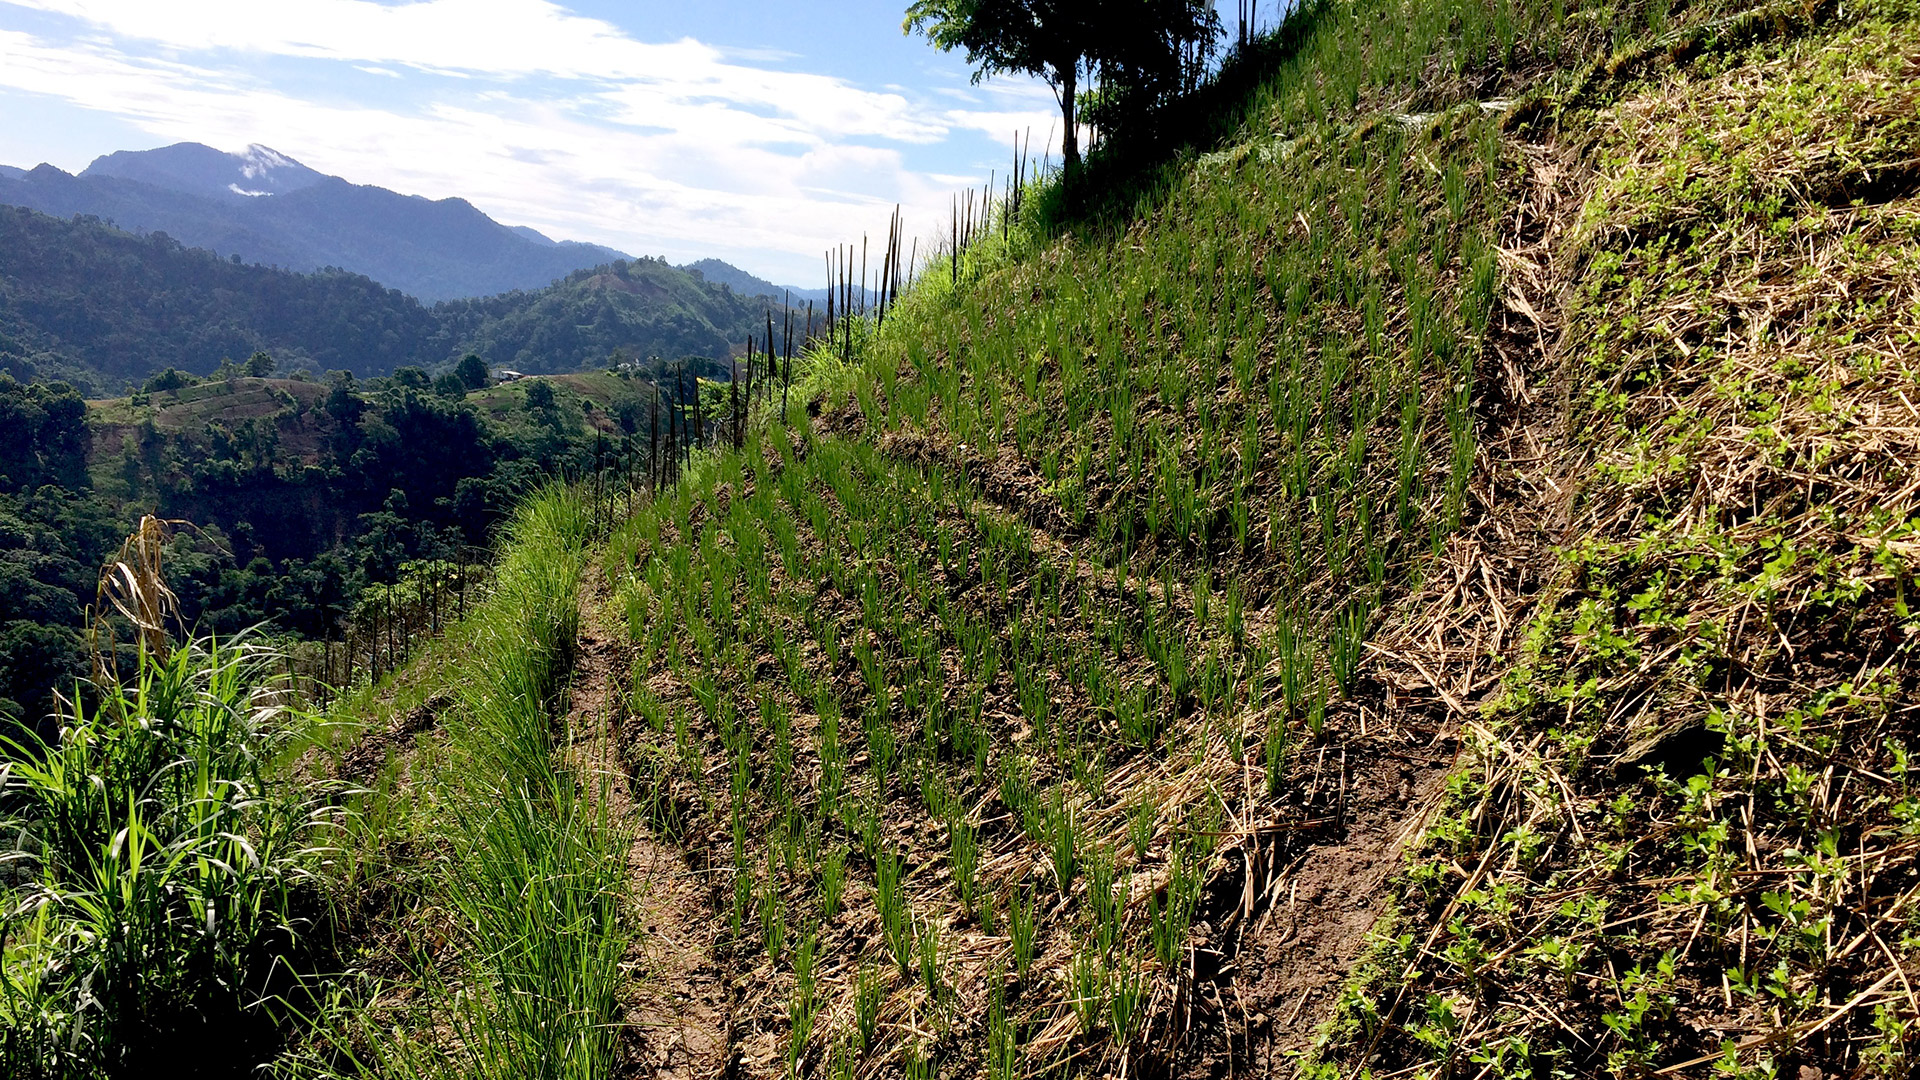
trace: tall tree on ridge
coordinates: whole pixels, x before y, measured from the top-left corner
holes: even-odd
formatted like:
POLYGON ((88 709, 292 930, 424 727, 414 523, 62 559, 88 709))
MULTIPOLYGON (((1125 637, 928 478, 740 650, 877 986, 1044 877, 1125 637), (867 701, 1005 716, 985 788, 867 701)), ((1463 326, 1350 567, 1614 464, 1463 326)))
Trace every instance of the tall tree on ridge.
POLYGON ((921 32, 941 51, 965 49, 968 63, 974 65, 973 82, 993 74, 1020 73, 1045 79, 1061 106, 1063 123, 1062 152, 1068 169, 1078 166, 1080 158, 1077 133, 1076 103, 1081 67, 1093 58, 1095 31, 1091 21, 1098 5, 1082 0, 915 0, 907 10, 903 32, 921 32))
POLYGON ((1062 153, 1069 171, 1080 162, 1078 133, 1082 75, 1100 80, 1100 93, 1087 95, 1108 123, 1129 125, 1194 84, 1224 31, 1210 0, 913 0, 902 27, 906 33, 920 32, 942 51, 964 49, 976 83, 990 75, 1016 72, 1045 79, 1061 106, 1063 126, 1062 153))

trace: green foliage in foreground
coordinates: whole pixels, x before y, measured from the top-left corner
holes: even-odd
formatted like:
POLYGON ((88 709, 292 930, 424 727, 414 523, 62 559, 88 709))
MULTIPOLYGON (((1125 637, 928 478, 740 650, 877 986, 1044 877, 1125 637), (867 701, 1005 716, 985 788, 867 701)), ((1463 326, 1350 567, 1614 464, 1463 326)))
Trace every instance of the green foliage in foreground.
POLYGON ((611 1075, 617 1034, 612 1025, 625 940, 617 919, 626 850, 606 816, 606 807, 556 763, 550 711, 576 644, 578 594, 591 532, 590 512, 577 492, 555 489, 531 500, 513 520, 509 552, 500 567, 498 592, 481 615, 483 645, 461 694, 460 720, 451 730, 457 777, 466 785, 449 800, 465 845, 453 892, 456 907, 473 929, 474 945, 492 982, 485 993, 463 998, 457 1023, 468 1058, 463 1074, 507 1080, 584 1080, 611 1075))
POLYGON ((298 974, 315 947, 309 885, 321 864, 334 819, 321 788, 295 785, 277 762, 308 727, 308 717, 284 707, 264 678, 272 654, 246 643, 208 640, 177 649, 166 659, 144 652, 132 677, 100 686, 98 706, 74 710, 55 745, 9 743, 0 782, 6 844, 0 928, 0 1072, 14 1078, 140 1076, 192 1059, 202 1075, 240 1075, 270 1054, 297 999, 298 974))
POLYGON ((451 908, 458 930, 450 952, 454 977, 439 957, 423 957, 405 979, 414 1005, 403 1020, 382 1013, 404 1036, 366 1026, 365 1014, 346 1016, 318 1034, 311 1074, 491 1077, 507 1080, 584 1080, 612 1075, 618 1036, 616 1002, 627 939, 619 920, 627 846, 600 799, 556 756, 566 743, 556 738, 553 720, 577 638, 577 596, 593 532, 592 512, 579 492, 553 487, 529 499, 514 516, 493 594, 457 632, 468 644, 453 703, 444 714, 441 751, 409 794, 430 843, 448 845, 447 858, 411 887, 425 890, 414 904, 451 908))
MULTIPOLYGON (((87 667, 80 613, 94 592, 98 569, 140 513, 190 521, 171 541, 168 577, 187 626, 228 636, 252 627, 314 643, 334 642, 356 635, 356 671, 367 668, 369 625, 376 615, 391 621, 390 590, 421 595, 420 567, 466 566, 478 559, 513 505, 552 476, 638 465, 653 402, 651 385, 625 371, 533 380, 447 395, 410 387, 407 379, 315 382, 241 377, 236 367, 226 378, 203 380, 170 371, 146 392, 89 407, 67 387, 21 384, 0 373, 0 734, 11 721, 52 734, 53 695, 70 692, 87 667), (535 410, 523 404, 535 387, 548 390, 550 407, 535 410)), ((448 590, 439 588, 431 620, 403 608, 402 621, 439 625, 448 590)), ((486 377, 484 364, 472 357, 455 377, 462 387, 486 377)), ((336 655, 330 681, 353 681, 336 655)))

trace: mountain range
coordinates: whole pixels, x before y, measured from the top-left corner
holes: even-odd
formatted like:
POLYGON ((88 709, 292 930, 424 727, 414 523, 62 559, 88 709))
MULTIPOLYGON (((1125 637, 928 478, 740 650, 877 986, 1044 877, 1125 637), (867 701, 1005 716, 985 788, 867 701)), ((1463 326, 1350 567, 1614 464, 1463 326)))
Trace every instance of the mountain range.
MULTIPOLYGON (((29 208, 57 218, 92 217, 133 233, 163 233, 185 245, 243 261, 302 272, 336 268, 362 275, 427 303, 541 288, 575 271, 632 257, 602 245, 555 240, 530 227, 502 225, 462 198, 428 199, 327 175, 257 143, 236 154, 189 142, 148 150, 114 152, 98 158, 76 176, 46 163, 31 169, 0 166, 0 203, 29 208)), ((713 258, 687 267, 745 296, 815 298, 808 292, 774 285, 713 258)))
POLYGON ((725 285, 742 296, 771 298, 779 301, 803 304, 808 301, 824 302, 829 291, 825 289, 805 289, 777 285, 716 258, 706 258, 678 267, 715 284, 725 285))
POLYGON ((473 351, 495 365, 533 374, 587 370, 617 359, 725 357, 764 325, 772 301, 742 295, 657 259, 621 259, 571 272, 543 288, 427 304, 363 275, 335 268, 306 273, 242 262, 158 233, 134 234, 92 218, 58 218, 21 207, 0 206, 0 370, 20 380, 65 380, 86 392, 117 392, 169 367, 206 375, 225 361, 267 351, 284 369, 343 370, 360 376, 383 375, 408 365, 438 369, 473 351))

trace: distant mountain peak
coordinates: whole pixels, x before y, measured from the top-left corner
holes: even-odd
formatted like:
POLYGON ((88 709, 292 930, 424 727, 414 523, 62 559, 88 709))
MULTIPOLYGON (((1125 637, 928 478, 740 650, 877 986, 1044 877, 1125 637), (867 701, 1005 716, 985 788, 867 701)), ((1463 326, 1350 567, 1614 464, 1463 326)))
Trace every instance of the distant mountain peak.
POLYGON ((236 156, 243 161, 243 175, 249 179, 261 178, 265 177, 275 170, 288 169, 306 169, 300 163, 264 145, 256 143, 249 145, 245 151, 236 156))
MULTIPOLYGON (((135 232, 162 232, 190 247, 202 247, 249 262, 306 271, 339 266, 428 302, 538 289, 579 270, 633 257, 598 244, 556 239, 534 227, 503 225, 464 198, 405 194, 321 173, 261 142, 234 153, 191 141, 150 149, 109 153, 96 159, 76 177, 44 163, 30 172, 0 165, 0 203, 28 207, 56 217, 92 216, 135 232)), ((717 259, 704 259, 686 268, 713 284, 730 286, 738 296, 800 301, 824 298, 824 290, 792 289, 765 281, 717 259)))
POLYGON ((238 182, 228 184, 228 191, 251 198, 275 195, 274 186, 276 175, 297 175, 301 172, 313 172, 300 163, 265 146, 257 143, 248 145, 245 151, 233 156, 239 159, 241 176, 247 187, 238 182))
POLYGON ((328 177, 262 144, 252 144, 240 153, 230 153, 198 143, 186 142, 144 151, 120 151, 97 158, 80 176, 105 176, 136 181, 166 190, 205 197, 251 199, 297 191, 315 185, 328 177))

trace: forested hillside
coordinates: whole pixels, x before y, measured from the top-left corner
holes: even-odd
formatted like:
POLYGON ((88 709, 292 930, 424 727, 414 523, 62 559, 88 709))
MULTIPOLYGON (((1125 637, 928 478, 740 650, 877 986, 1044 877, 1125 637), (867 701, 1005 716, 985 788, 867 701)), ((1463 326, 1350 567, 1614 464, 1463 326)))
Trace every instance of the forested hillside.
MULTIPOLYGON (((1920 812, 1909 759, 1920 734, 1910 585, 1920 578, 1920 8, 1912 2, 1319 0, 1207 67, 1197 43, 1160 58, 1189 81, 1131 98, 1104 84, 1088 100, 1108 142, 948 233, 947 250, 893 302, 741 367, 741 381, 629 426, 659 450, 637 472, 547 488, 517 507, 489 597, 402 668, 352 687, 322 718, 253 711, 238 751, 180 751, 252 798, 222 826, 208 797, 157 801, 156 843, 221 857, 151 869, 119 856, 138 771, 91 769, 90 746, 145 746, 181 724, 85 722, 18 785, 21 912, 0 991, 0 1050, 22 1075, 136 1074, 235 1013, 220 1069, 303 1076, 1170 1077, 1190 1078, 1911 1077, 1920 1061, 1920 812), (138 940, 180 1007, 141 998, 113 926, 158 927, 138 940), (290 772, 237 770, 288 731, 312 737, 290 772), (275 838, 257 859, 232 853, 238 835, 275 838), (229 895, 257 917, 214 920, 229 895)), ((72 469, 72 402, 39 388, 16 394, 45 433, 23 475, 72 469)), ((140 670, 164 687, 216 666, 217 649, 155 647, 140 670)), ((429 391, 410 373, 356 403, 393 425, 429 391)), ((380 462, 378 422, 360 420, 348 464, 380 462)), ((983 6, 928 0, 913 11, 963 22, 983 6)), ((167 694, 109 720, 225 697, 167 694)), ((556 395, 514 387, 538 430, 556 395)), ((584 303, 621 290, 571 281, 584 303)))
POLYGON ((434 308, 461 352, 476 352, 500 364, 529 373, 556 373, 589 369, 604 364, 615 350, 627 358, 724 357, 742 348, 748 336, 759 331, 770 307, 781 302, 770 297, 752 297, 703 281, 659 259, 635 259, 572 273, 544 290, 439 304, 434 308))
POLYGON ((384 374, 405 363, 442 361, 437 318, 414 300, 358 275, 340 273, 302 274, 239 263, 178 244, 163 233, 135 236, 94 221, 64 221, 15 206, 0 208, 0 360, 19 377, 69 378, 108 393, 170 367, 206 375, 224 359, 242 359, 258 351, 276 352, 290 367, 348 370, 362 376, 384 374))
POLYGON ((0 206, 0 368, 20 379, 65 379, 91 395, 118 393, 168 368, 204 375, 263 350, 274 356, 282 371, 348 371, 359 377, 387 375, 407 364, 439 370, 474 351, 499 366, 545 373, 601 368, 616 351, 628 359, 724 356, 765 320, 768 301, 743 297, 654 260, 621 261, 572 275, 544 289, 427 306, 360 275, 331 270, 305 274, 237 262, 179 244, 161 232, 138 237, 91 219, 60 220, 21 208, 0 206))
POLYGON ((88 403, 64 385, 23 385, 0 373, 0 718, 38 723, 87 671, 83 612, 94 600, 99 569, 143 513, 183 523, 168 552, 167 575, 183 625, 228 637, 251 628, 292 641, 339 641, 368 616, 367 598, 420 577, 486 561, 495 527, 522 497, 555 475, 583 476, 632 464, 658 401, 671 401, 677 391, 644 381, 649 372, 595 373, 493 386, 466 385, 454 374, 432 382, 417 367, 367 382, 343 374, 326 383, 249 375, 237 367, 206 381, 169 370, 132 397, 88 403))

